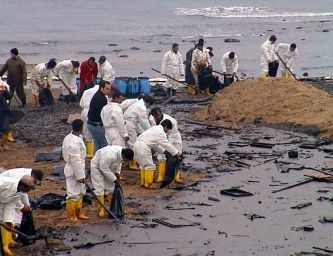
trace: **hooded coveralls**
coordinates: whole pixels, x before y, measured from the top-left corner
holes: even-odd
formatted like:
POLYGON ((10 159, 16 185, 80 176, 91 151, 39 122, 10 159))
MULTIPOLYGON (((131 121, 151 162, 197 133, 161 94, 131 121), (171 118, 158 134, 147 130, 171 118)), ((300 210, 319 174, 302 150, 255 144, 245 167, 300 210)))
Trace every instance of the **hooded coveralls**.
MULTIPOLYGON (((63 81, 70 89, 73 94, 76 95, 77 93, 76 74, 73 70, 73 65, 71 61, 72 60, 65 60, 59 63, 58 63, 54 69, 54 71, 55 75, 59 76, 63 81)), ((62 87, 62 95, 66 96, 70 94, 68 90, 68 89, 63 86, 62 87)))
MULTIPOLYGON (((175 79, 175 80, 179 80, 180 76, 184 76, 184 67, 182 57, 180 53, 179 52, 175 53, 173 50, 169 50, 169 51, 165 53, 162 60, 162 64, 161 73, 169 76, 175 79)), ((168 78, 166 82, 166 83, 162 85, 167 88, 176 89, 180 86, 180 83, 168 78)))

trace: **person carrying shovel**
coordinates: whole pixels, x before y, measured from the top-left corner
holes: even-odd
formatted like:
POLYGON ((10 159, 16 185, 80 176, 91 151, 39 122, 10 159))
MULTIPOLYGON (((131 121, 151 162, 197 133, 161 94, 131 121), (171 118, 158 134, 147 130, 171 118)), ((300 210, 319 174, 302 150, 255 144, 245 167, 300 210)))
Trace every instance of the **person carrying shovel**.
POLYGON ((101 218, 105 217, 105 210, 103 207, 105 201, 104 198, 105 196, 107 201, 110 205, 112 200, 114 188, 114 183, 120 181, 120 174, 122 166, 122 161, 129 161, 133 160, 134 156, 133 150, 128 148, 124 148, 121 146, 114 145, 112 146, 110 145, 105 147, 98 150, 93 158, 91 162, 91 178, 94 190, 94 194, 95 193, 99 202, 98 207, 98 216, 101 218))
POLYGON ((72 99, 73 95, 77 95, 78 90, 76 82, 76 75, 78 74, 78 70, 80 66, 80 65, 79 61, 71 60, 65 60, 60 62, 55 66, 54 70, 54 74, 61 79, 66 86, 62 86, 62 94, 65 98, 66 103, 67 102, 72 101, 76 101, 76 99, 72 99), (65 87, 67 86, 68 88, 65 87), (70 90, 71 92, 68 91, 70 90))
MULTIPOLYGON (((298 51, 297 47, 295 43, 290 44, 284 43, 279 43, 276 48, 275 50, 276 54, 279 54, 279 52, 282 52, 281 61, 282 62, 283 60, 283 64, 281 67, 281 77, 284 78, 290 78, 292 75, 292 67, 294 64, 295 60, 298 55, 298 51)), ((281 55, 277 56, 279 57, 281 55)))
MULTIPOLYGON (((0 177, 0 214, 1 236, 2 247, 1 250, 4 254, 4 256, 10 256, 14 255, 9 248, 15 246, 16 242, 13 240, 13 236, 14 228, 13 224, 15 221, 15 213, 17 206, 19 202, 22 197, 22 193, 28 193, 32 189, 34 189, 34 181, 32 176, 28 175, 24 175, 22 178, 6 177, 4 176, 0 177)), ((22 207, 21 211, 29 211, 32 210, 28 207, 22 207)))

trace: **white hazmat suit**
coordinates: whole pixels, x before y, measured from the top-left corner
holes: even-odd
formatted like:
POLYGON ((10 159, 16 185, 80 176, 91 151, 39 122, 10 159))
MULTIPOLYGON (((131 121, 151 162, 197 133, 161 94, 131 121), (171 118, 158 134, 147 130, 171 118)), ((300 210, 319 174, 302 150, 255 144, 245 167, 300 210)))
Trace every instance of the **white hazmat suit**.
MULTIPOLYGON (((184 67, 182 57, 180 53, 179 52, 175 53, 173 50, 169 50, 169 51, 165 53, 163 57, 162 62, 161 74, 165 74, 175 79, 175 80, 179 80, 180 76, 184 76, 184 67)), ((163 84, 164 87, 173 89, 177 89, 180 85, 180 83, 168 78, 166 82, 166 83, 163 84)))
POLYGON ((120 104, 119 104, 115 102, 111 102, 104 106, 101 112, 101 117, 103 124, 105 128, 105 136, 107 141, 109 145, 116 145, 120 146, 125 147, 126 142, 124 137, 128 137, 127 129, 125 123, 123 116, 123 112, 121 108, 120 104))
MULTIPOLYGON (((76 82, 76 74, 73 70, 73 65, 71 61, 72 60, 65 60, 59 63, 58 63, 54 69, 54 71, 55 75, 60 77, 63 81, 70 89, 73 94, 76 95, 77 93, 78 88, 76 82)), ((66 86, 62 86, 62 95, 66 96, 70 94, 67 88, 64 87, 66 86)))
POLYGON ((41 86, 45 87, 48 83, 50 86, 52 82, 52 78, 54 74, 52 71, 52 69, 47 69, 47 63, 40 63, 33 68, 31 72, 31 80, 32 94, 36 96, 38 96, 41 88, 40 86, 41 86), (44 79, 46 79, 46 83, 45 84, 44 79))
POLYGON ((82 183, 80 183, 77 181, 85 178, 85 168, 86 148, 82 138, 74 134, 70 133, 64 139, 62 147, 62 154, 64 159, 66 163, 64 169, 64 173, 66 178, 66 182, 67 200, 76 200, 80 198, 85 192, 85 185, 82 183))
POLYGON ((268 38, 261 46, 262 55, 261 56, 261 63, 262 71, 266 73, 269 71, 268 62, 272 62, 278 60, 278 58, 275 53, 275 46, 268 38))
POLYGON ((109 61, 105 60, 105 62, 100 65, 100 71, 101 79, 105 81, 112 82, 115 78, 115 71, 113 67, 109 61))
POLYGON ((140 134, 145 131, 151 127, 148 118, 148 110, 143 99, 139 100, 133 104, 125 111, 124 116, 124 117, 129 138, 128 144, 132 148, 137 139, 137 135, 140 134))
POLYGON ((222 57, 221 62, 221 69, 222 73, 228 74, 232 75, 233 73, 237 73, 239 65, 238 62, 238 57, 235 53, 235 57, 232 59, 231 60, 229 56, 230 52, 226 52, 222 57))
POLYGON ((117 179, 114 173, 120 174, 123 160, 122 155, 122 151, 123 147, 115 145, 116 146, 109 146, 111 145, 105 147, 98 150, 93 158, 91 162, 91 177, 93 186, 97 195, 106 195, 110 193, 113 193, 114 189, 114 183, 117 179))
MULTIPOLYGON (((276 48, 276 52, 278 53, 282 50, 282 54, 280 55, 282 59, 288 68, 292 71, 292 67, 298 54, 298 52, 297 48, 293 51, 290 50, 290 44, 284 43, 279 43, 276 48)), ((284 64, 281 67, 281 72, 286 72, 287 70, 284 64)))
POLYGON ((127 99, 125 100, 120 104, 121 108, 123 111, 124 112, 132 105, 138 101, 140 100, 136 98, 137 99, 127 99))
POLYGON ((22 197, 22 193, 17 191, 18 184, 20 180, 16 178, 11 177, 1 176, 0 179, 0 222, 16 223, 15 222, 15 212, 18 204, 22 197))
POLYGON ((156 170, 156 166, 153 161, 151 151, 152 149, 159 153, 165 153, 165 151, 169 152, 172 156, 177 155, 179 151, 168 141, 167 136, 164 129, 160 124, 156 126, 152 127, 147 130, 140 135, 134 145, 134 153, 135 159, 139 164, 142 169, 149 170, 156 170))

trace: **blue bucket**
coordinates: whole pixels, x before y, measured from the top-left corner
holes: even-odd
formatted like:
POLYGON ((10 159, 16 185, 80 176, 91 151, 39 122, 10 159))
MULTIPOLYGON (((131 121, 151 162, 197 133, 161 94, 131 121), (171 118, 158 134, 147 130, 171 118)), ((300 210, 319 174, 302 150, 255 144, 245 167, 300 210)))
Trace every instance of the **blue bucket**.
POLYGON ((116 77, 114 81, 114 82, 117 86, 121 94, 125 95, 126 97, 126 94, 128 86, 129 81, 128 78, 124 77, 116 77))
POLYGON ((138 84, 141 90, 141 94, 150 94, 150 82, 148 77, 138 77, 138 84))

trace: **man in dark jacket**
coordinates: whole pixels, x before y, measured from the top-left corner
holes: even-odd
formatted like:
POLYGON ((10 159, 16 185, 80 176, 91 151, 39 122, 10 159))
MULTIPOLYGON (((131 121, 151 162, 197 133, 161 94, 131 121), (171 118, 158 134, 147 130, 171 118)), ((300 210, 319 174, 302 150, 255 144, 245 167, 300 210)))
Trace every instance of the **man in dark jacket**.
POLYGON ((6 87, 2 82, 0 79, 0 134, 1 146, 2 146, 4 150, 9 150, 9 148, 7 144, 9 132, 10 132, 10 127, 9 118, 10 110, 7 101, 11 99, 12 98, 12 94, 8 91, 6 87))
POLYGON ((11 93, 14 93, 15 90, 18 97, 19 97, 22 103, 22 107, 25 107, 26 103, 26 96, 24 91, 24 87, 27 83, 27 72, 25 63, 18 55, 18 51, 16 48, 12 48, 10 52, 11 54, 11 58, 9 58, 0 70, 0 77, 2 77, 7 70, 7 83, 9 84, 11 93))

